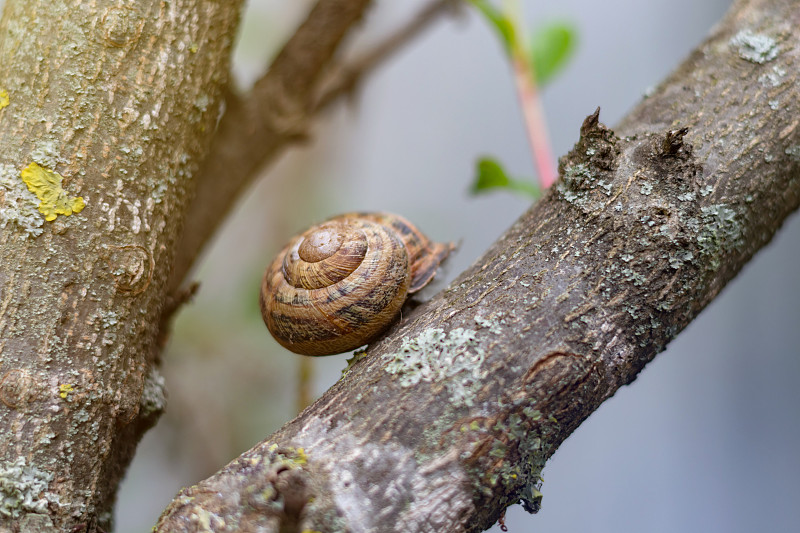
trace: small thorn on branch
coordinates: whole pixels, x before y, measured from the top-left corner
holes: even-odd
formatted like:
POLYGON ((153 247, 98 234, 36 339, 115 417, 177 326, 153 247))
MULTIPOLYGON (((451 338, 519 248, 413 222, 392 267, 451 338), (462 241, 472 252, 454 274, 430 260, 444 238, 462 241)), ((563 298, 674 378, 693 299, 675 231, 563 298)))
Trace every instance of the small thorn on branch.
POLYGON ((684 137, 688 132, 688 127, 684 127, 682 128, 668 131, 664 139, 661 144, 661 149, 662 155, 675 155, 684 145, 684 137))
POLYGON ((599 121, 600 107, 598 106, 594 112, 588 116, 584 120, 580 130, 580 133, 582 137, 586 136, 597 130, 599 125, 599 121))

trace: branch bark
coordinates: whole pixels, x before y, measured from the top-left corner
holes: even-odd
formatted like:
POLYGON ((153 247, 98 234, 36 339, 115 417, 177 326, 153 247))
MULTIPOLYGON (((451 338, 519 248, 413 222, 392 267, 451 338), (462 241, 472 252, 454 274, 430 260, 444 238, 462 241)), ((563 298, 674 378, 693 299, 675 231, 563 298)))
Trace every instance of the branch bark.
POLYGON ((491 525, 508 505, 521 501, 533 511, 537 507, 539 476, 545 461, 574 429, 621 386, 634 380, 641 369, 708 304, 800 204, 800 45, 794 33, 800 22, 800 4, 787 0, 739 1, 709 38, 612 132, 593 114, 584 121, 576 147, 560 161, 560 182, 450 287, 419 308, 366 353, 333 388, 297 418, 210 478, 182 491, 158 521, 158 531, 193 531, 201 521, 216 531, 479 531, 491 525))
POLYGON ((0 25, 0 87, 8 96, 8 104, 0 112, 0 342, 0 522, 14 531, 93 531, 98 527, 109 530, 117 485, 143 432, 155 422, 164 405, 163 381, 154 365, 159 349, 156 338, 174 247, 185 212, 198 159, 207 149, 219 112, 241 2, 208 0, 145 0, 121 6, 116 0, 85 2, 7 0, 0 25), (36 205, 77 202, 81 196, 86 208, 45 222, 36 205), (58 173, 35 184, 39 199, 27 190, 20 173, 32 163, 58 173))

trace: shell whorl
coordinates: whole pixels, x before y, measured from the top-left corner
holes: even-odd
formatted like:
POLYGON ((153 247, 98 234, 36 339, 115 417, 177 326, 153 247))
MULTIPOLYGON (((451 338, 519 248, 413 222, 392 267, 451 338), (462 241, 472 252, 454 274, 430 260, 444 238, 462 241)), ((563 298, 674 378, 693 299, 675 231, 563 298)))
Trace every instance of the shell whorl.
POLYGON ((351 350, 371 341, 391 324, 398 314, 409 293, 417 291, 430 281, 438 265, 452 250, 452 245, 432 243, 406 220, 391 214, 353 213, 337 217, 311 228, 292 240, 265 272, 260 299, 263 318, 271 333, 280 344, 294 352, 309 355, 327 355, 351 350))

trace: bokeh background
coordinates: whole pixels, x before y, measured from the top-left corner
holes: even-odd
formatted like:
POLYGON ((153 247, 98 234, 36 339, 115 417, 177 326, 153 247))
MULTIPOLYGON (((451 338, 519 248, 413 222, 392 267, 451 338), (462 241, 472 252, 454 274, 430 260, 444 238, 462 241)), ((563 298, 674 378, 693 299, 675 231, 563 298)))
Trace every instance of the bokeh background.
MULTIPOLYGON (((434 239, 460 241, 461 246, 434 290, 440 289, 473 261, 529 206, 527 201, 502 192, 476 198, 467 193, 477 157, 490 154, 502 160, 513 175, 533 176, 530 156, 508 67, 499 44, 484 21, 469 11, 440 22, 372 75, 352 103, 339 105, 318 122, 311 142, 286 154, 244 197, 193 274, 203 284, 194 302, 180 313, 163 365, 169 391, 169 410, 143 440, 121 490, 117 507, 117 532, 147 532, 176 491, 207 476, 295 416, 299 358, 279 347, 268 334, 258 313, 258 289, 263 268, 289 237, 312 223, 348 210, 389 210, 408 216, 434 239)), ((518 505, 509 509, 506 522, 511 532, 725 531, 796 531, 800 520, 800 291, 800 223, 796 215, 715 302, 629 385, 608 401, 561 446, 544 470, 543 507, 539 515, 529 516, 518 505)), ((531 26, 555 18, 570 20, 579 30, 579 46, 572 62, 543 92, 555 154, 564 154, 576 140, 582 119, 600 105, 602 122, 612 126, 697 45, 730 5, 730 0, 643 2, 635 0, 523 1, 531 26)), ((242 88, 252 83, 312 5, 311 1, 250 0, 234 61, 237 79, 242 88)), ((358 54, 413 15, 425 0, 376 1, 357 37, 348 42, 349 53, 358 54)), ((313 391, 318 396, 337 379, 346 364, 344 355, 314 360, 313 391)))

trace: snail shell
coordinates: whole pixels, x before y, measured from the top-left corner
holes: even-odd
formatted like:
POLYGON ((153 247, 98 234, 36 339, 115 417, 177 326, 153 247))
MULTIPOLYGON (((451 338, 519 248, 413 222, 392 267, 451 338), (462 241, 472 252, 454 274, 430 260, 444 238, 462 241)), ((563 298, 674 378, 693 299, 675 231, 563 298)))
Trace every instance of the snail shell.
POLYGON ((279 343, 291 351, 306 355, 329 355, 352 350, 373 340, 392 323, 409 295, 422 289, 434 276, 439 265, 453 249, 453 244, 433 243, 403 217, 387 213, 351 213, 336 217, 311 228, 293 239, 266 270, 261 289, 260 304, 263 318, 270 332, 279 343))

